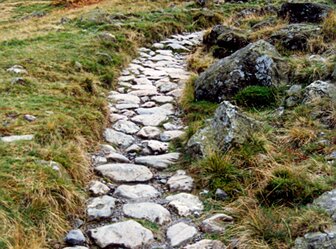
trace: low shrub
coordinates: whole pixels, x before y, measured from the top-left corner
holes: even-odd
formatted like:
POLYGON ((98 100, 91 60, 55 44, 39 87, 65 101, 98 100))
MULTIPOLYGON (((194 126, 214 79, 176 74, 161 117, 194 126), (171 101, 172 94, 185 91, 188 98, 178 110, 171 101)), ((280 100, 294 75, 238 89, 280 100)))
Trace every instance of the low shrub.
POLYGON ((234 98, 238 105, 244 106, 247 107, 259 108, 263 108, 271 106, 274 106, 276 102, 276 90, 274 87, 258 86, 248 86, 237 93, 234 98))

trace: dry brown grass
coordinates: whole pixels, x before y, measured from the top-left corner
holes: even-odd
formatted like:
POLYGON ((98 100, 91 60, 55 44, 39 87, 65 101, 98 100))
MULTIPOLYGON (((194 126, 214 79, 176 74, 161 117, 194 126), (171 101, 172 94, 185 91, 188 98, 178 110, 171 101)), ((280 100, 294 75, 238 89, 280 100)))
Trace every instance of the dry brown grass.
POLYGON ((57 6, 61 5, 75 7, 79 7, 87 5, 95 4, 103 0, 53 0, 52 3, 53 5, 57 6))
POLYGON ((203 49, 205 48, 199 47, 196 51, 189 56, 188 61, 187 60, 189 70, 199 74, 200 73, 204 71, 211 65, 214 63, 214 57, 210 54, 203 49))
POLYGON ((334 41, 336 38, 336 13, 334 12, 333 12, 329 14, 328 18, 325 19, 322 26, 322 30, 324 35, 324 38, 329 41, 334 41))

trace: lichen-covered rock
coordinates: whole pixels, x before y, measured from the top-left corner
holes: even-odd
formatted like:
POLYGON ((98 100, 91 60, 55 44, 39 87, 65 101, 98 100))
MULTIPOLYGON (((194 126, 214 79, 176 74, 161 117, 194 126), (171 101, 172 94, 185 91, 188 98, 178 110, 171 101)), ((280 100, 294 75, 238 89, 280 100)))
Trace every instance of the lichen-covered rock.
POLYGON ((207 125, 202 129, 195 133, 188 142, 187 146, 190 153, 194 155, 205 155, 214 150, 214 149, 218 149, 224 151, 233 146, 237 144, 241 144, 245 142, 252 134, 257 128, 257 122, 240 112, 238 108, 227 101, 223 101, 220 105, 216 110, 213 118, 209 120, 207 125))
POLYGON ((200 76, 195 82, 195 96, 197 100, 204 100, 216 102, 220 102, 233 96, 240 90, 250 85, 272 86, 277 85, 284 79, 282 72, 284 65, 282 62, 281 57, 273 45, 263 40, 260 40, 245 47, 237 51, 233 54, 218 61, 205 71, 200 76))
POLYGON ((336 228, 335 225, 332 229, 324 232, 318 232, 308 233, 303 236, 296 239, 295 242, 293 249, 311 249, 328 248, 333 249, 331 248, 336 248, 336 228))
POLYGON ((278 13, 278 16, 288 19, 290 23, 297 23, 304 22, 319 23, 323 21, 332 10, 329 6, 321 4, 313 3, 291 3, 287 2, 289 3, 284 3, 278 13))
POLYGON ((308 43, 310 39, 320 36, 322 32, 322 28, 318 25, 306 24, 300 23, 298 24, 291 24, 277 31, 270 37, 270 41, 272 44, 279 43, 285 48, 289 50, 299 50, 304 51, 308 50, 308 43))
POLYGON ((315 99, 325 98, 329 98, 333 101, 336 101, 336 85, 335 83, 318 80, 312 83, 305 88, 304 92, 304 96, 303 103, 308 103, 314 100, 315 99))

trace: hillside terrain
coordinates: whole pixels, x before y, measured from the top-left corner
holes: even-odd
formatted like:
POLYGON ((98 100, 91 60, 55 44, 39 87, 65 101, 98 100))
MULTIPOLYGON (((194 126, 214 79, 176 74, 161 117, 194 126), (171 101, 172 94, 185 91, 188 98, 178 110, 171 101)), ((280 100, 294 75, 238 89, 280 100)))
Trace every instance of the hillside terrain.
POLYGON ((2 0, 0 4, 0 122, 0 249, 75 248, 291 248, 297 249, 335 248, 336 174, 336 4, 333 0, 287 2, 255 0, 247 1, 175 1, 105 0, 99 1, 55 0, 2 0))

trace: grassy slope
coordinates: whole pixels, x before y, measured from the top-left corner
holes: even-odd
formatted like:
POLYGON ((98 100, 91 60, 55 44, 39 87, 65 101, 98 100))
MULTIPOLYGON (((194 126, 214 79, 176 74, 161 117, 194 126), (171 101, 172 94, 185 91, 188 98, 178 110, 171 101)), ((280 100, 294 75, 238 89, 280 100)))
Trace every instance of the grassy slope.
MULTIPOLYGON (((242 108, 249 115, 262 122, 262 129, 241 146, 233 148, 226 152, 215 151, 205 158, 197 160, 186 158, 183 167, 187 168, 196 180, 199 187, 209 189, 209 193, 205 198, 206 207, 209 212, 224 212, 231 215, 235 218, 235 223, 226 230, 224 236, 213 235, 209 234, 209 237, 220 239, 227 243, 234 239, 239 239, 240 243, 238 248, 291 248, 296 238, 308 232, 322 231, 333 223, 331 219, 324 211, 309 206, 308 203, 325 191, 335 188, 336 171, 335 166, 326 161, 325 156, 329 154, 336 149, 335 132, 334 128, 328 128, 311 114, 321 109, 330 116, 331 123, 336 121, 336 105, 330 101, 317 101, 315 103, 302 105, 292 108, 287 108, 284 115, 279 116, 273 107, 260 109, 242 108), (225 190, 229 197, 226 201, 217 201, 214 195, 217 188, 225 190), (329 141, 330 145, 322 145, 321 140, 329 141)), ((309 84, 318 79, 330 78, 330 74, 335 66, 335 57, 325 57, 330 60, 321 66, 313 62, 308 63, 304 53, 280 50, 289 62, 293 73, 290 77, 292 84, 299 83, 305 85, 309 84)), ((215 107, 213 103, 194 101, 193 78, 185 89, 181 104, 185 112, 189 128, 188 138, 203 125, 206 118, 210 117, 215 107)), ((199 48, 189 59, 189 67, 196 72, 203 71, 213 60, 209 52, 204 48, 199 48)), ((239 25, 229 18, 224 24, 235 26, 244 29, 250 29, 251 25, 269 17, 255 15, 250 17, 239 19, 239 25)), ((265 38, 280 27, 286 25, 285 21, 278 20, 278 24, 255 32, 249 35, 258 39, 265 38)), ((316 44, 321 47, 325 46, 333 51, 336 43, 329 33, 324 33, 325 42, 316 44)), ((323 31, 330 22, 335 23, 335 16, 330 16, 323 26, 323 31)), ((283 92, 279 97, 276 107, 282 105, 283 92)))

